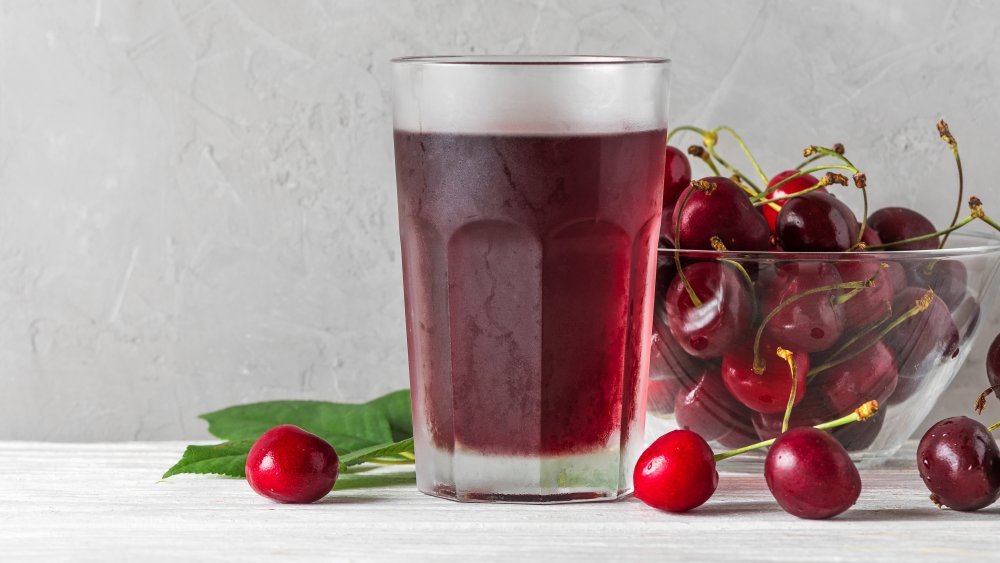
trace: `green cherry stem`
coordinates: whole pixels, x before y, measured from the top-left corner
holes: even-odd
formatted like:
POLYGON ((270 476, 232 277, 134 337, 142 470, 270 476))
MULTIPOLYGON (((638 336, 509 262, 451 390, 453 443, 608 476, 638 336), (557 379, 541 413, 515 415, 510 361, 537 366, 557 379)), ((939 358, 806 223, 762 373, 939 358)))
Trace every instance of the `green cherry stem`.
POLYGON ((776 355, 784 360, 788 363, 792 380, 791 388, 787 405, 785 410, 781 428, 782 434, 788 430, 790 418, 794 406, 797 389, 797 383, 796 368, 792 352, 779 346, 776 351, 776 355))
POLYGON ((708 131, 693 126, 687 125, 683 125, 674 128, 668 133, 667 140, 667 144, 678 133, 686 131, 695 133, 703 137, 703 138, 709 135, 708 131))
POLYGON ((720 173, 711 156, 702 146, 696 145, 692 145, 688 147, 687 152, 690 156, 700 159, 710 168, 715 176, 719 176, 720 173))
POLYGON ((854 289, 874 286, 874 276, 865 280, 852 282, 845 282, 834 284, 821 286, 800 292, 790 297, 776 306, 762 321, 755 335, 753 350, 753 370, 756 374, 760 375, 764 373, 766 366, 760 354, 760 342, 764 331, 768 323, 779 313, 786 307, 801 299, 815 294, 845 289, 854 289))
POLYGON ((873 332, 880 329, 885 323, 891 321, 893 312, 891 303, 886 303, 885 313, 875 321, 838 347, 829 357, 836 358, 846 350, 854 345, 861 339, 869 335, 873 332))
MULTIPOLYGON (((842 165, 825 165, 798 171, 798 172, 769 187, 754 198, 753 199, 755 203, 758 201, 763 200, 773 192, 787 183, 799 177, 814 173, 823 172, 831 170, 846 170, 854 173, 858 173, 857 169, 852 166, 842 165)), ((779 201, 786 198, 780 198, 772 201, 779 201)), ((811 189, 818 189, 814 187, 811 189)))
MULTIPOLYGON (((871 418, 878 410, 879 405, 877 401, 873 400, 867 402, 860 406, 851 413, 840 418, 814 426, 814 428, 821 430, 826 430, 835 428, 859 421, 865 421, 871 418)), ((754 450, 770 446, 775 442, 776 438, 763 441, 747 446, 727 451, 713 456, 715 461, 717 462, 754 450)))
POLYGON ((829 369, 847 361, 867 350, 883 339, 889 333, 910 318, 926 310, 931 304, 934 293, 932 289, 928 289, 921 297, 917 299, 914 305, 882 329, 875 338, 871 339, 866 345, 854 351, 850 354, 840 357, 810 369, 807 373, 807 380, 829 369))
MULTIPOLYGON (((958 181, 958 192, 957 203, 954 215, 950 225, 954 226, 957 222, 961 212, 962 203, 964 198, 964 174, 957 142, 948 125, 942 118, 937 124, 937 129, 940 137, 949 147, 953 155, 957 169, 958 181)), ((945 233, 940 243, 939 248, 944 247, 950 233, 945 233)))
MULTIPOLYGON (((946 229, 927 234, 878 245, 867 246, 867 250, 879 250, 915 242, 919 242, 937 237, 952 232, 961 228, 975 220, 980 219, 991 225, 991 221, 984 215, 980 216, 973 212, 970 216, 946 229)), ((994 228, 1000 231, 1000 225, 993 224, 994 228)))
POLYGON ((765 187, 769 180, 767 176, 763 171, 756 158, 755 158, 742 138, 734 129, 726 125, 721 125, 712 130, 716 134, 721 131, 724 131, 730 134, 739 145, 747 157, 758 176, 762 181, 765 187))

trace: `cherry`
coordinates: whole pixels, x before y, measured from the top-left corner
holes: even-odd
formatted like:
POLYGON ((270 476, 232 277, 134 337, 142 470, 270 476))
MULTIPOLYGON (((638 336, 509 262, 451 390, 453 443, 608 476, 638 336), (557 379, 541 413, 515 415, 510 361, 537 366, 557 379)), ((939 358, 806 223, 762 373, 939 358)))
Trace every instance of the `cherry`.
POLYGON ((881 245, 882 241, 878 234, 872 229, 867 227, 862 235, 861 240, 866 246, 874 246, 881 245))
POLYGON ((787 201, 778 215, 775 232, 785 251, 798 252, 837 252, 846 251, 857 243, 860 226, 856 217, 849 207, 831 194, 818 190, 787 201))
MULTIPOLYGON (((850 413, 857 405, 848 411, 838 413, 831 410, 826 403, 817 385, 807 390, 806 397, 793 410, 789 423, 789 428, 813 426, 850 413)), ((875 414, 862 424, 850 424, 827 431, 849 451, 860 451, 870 446, 881 430, 885 417, 885 409, 880 409, 875 414)), ((783 413, 775 414, 754 413, 752 419, 757 435, 762 441, 777 437, 781 432, 783 413)))
POLYGON ((988 429, 978 422, 964 416, 948 418, 934 424, 925 434, 918 445, 917 454, 918 469, 925 484, 932 494, 931 498, 935 503, 962 511, 973 511, 990 505, 1000 497, 1000 449, 988 429))
MULTIPOLYGON (((889 332, 885 338, 886 343, 895 351, 899 376, 897 388, 889 400, 889 404, 897 404, 910 397, 920 386, 925 376, 935 363, 957 357, 959 350, 959 334, 945 302, 933 294, 927 309, 914 315, 889 332)), ((911 287, 905 289, 896 296, 893 307, 895 314, 899 315, 913 307, 915 303, 925 295, 926 289, 911 287)))
POLYGON ((957 328, 961 331, 963 341, 970 337, 977 327, 981 316, 981 309, 978 303, 973 297, 969 296, 964 299, 953 311, 953 319, 957 328))
POLYGON ((786 511, 801 518, 822 519, 833 517, 850 508, 858 499, 861 489, 860 475, 843 446, 827 433, 810 427, 800 427, 789 430, 776 438, 767 455, 765 462, 765 478, 769 489, 780 506, 786 511))
MULTIPOLYGON (((784 306, 765 326, 766 333, 784 346, 807 352, 821 351, 830 348, 842 335, 844 327, 843 309, 832 300, 839 291, 830 291, 808 295, 784 306)), ((768 285, 762 304, 762 312, 769 313, 796 294, 819 287, 841 283, 840 275, 833 265, 821 262, 791 262, 775 267, 774 276, 768 285)))
POLYGON ((661 218, 659 234, 660 236, 660 247, 674 248, 673 244, 674 240, 674 228, 673 219, 674 206, 665 206, 661 212, 661 218))
POLYGON ((750 419, 740 419, 731 421, 731 429, 726 433, 716 439, 718 443, 727 448, 742 448, 754 444, 758 441, 758 437, 750 419))
POLYGON ((986 363, 986 367, 988 380, 991 387, 1000 385, 1000 333, 994 339, 989 348, 986 363))
MULTIPOLYGON (((776 345, 762 338, 760 349, 760 353, 765 362, 764 374, 754 373, 754 358, 752 342, 746 343, 723 356, 722 377, 725 386, 738 401, 752 410, 763 413, 773 413, 784 412, 787 406, 792 384, 790 369, 787 363, 776 355, 776 345)), ((793 356, 797 383, 795 398, 796 405, 801 401, 806 391, 806 374, 809 368, 809 355, 795 350, 793 356)))
POLYGON ((718 484, 718 474, 712 450, 704 439, 695 432, 681 429, 670 432, 655 440, 641 455, 633 472, 634 496, 651 507, 672 512, 685 512, 704 504, 714 493, 718 484))
POLYGON ((258 438, 249 452, 245 467, 247 481, 258 494, 282 503, 310 503, 322 498, 330 492, 337 479, 339 471, 339 459, 333 447, 323 439, 294 425, 282 425, 270 429, 258 438))
POLYGON ((861 327, 866 326, 878 320, 891 310, 894 293, 888 267, 876 261, 866 260, 843 260, 835 262, 835 266, 843 282, 863 281, 874 277, 874 285, 857 291, 850 299, 844 302, 842 307, 846 326, 853 327, 861 327))
POLYGON ((677 201, 681 194, 690 183, 692 178, 692 171, 689 159, 686 154, 676 147, 668 145, 666 147, 663 202, 664 207, 672 207, 677 201))
POLYGON ((953 310, 960 304, 966 295, 967 281, 967 269, 961 262, 954 260, 938 260, 936 261, 920 262, 910 267, 909 278, 912 286, 934 289, 936 295, 940 298, 953 310))
POLYGON ((894 293, 898 293, 910 285, 908 284, 905 268, 900 263, 891 261, 881 262, 887 266, 886 273, 890 281, 894 293))
MULTIPOLYGON (((776 199, 788 196, 802 191, 816 185, 819 181, 812 175, 807 174, 791 179, 780 187, 771 192, 767 197, 769 199, 776 199)), ((763 215, 767 221, 772 233, 776 233, 776 222, 779 212, 770 205, 765 205, 761 207, 763 215)), ((787 170, 779 173, 769 180, 767 188, 769 188, 800 172, 799 170, 787 170)), ((774 202, 774 205, 781 207, 786 203, 784 200, 774 202)), ((815 191, 821 191, 826 192, 826 188, 820 188, 815 191)))
MULTIPOLYGON (((868 219, 867 226, 877 233, 883 244, 887 244, 937 232, 935 228, 928 218, 911 209, 902 207, 885 207, 871 214, 868 219)), ((925 250, 939 248, 939 237, 934 237, 928 240, 887 247, 892 250, 925 250)))
MULTIPOLYGON (((666 295, 667 291, 677 272, 675 258, 670 254, 661 252, 657 254, 656 261, 655 295, 661 298, 666 295)), ((672 243, 661 238, 660 243, 661 248, 673 249, 672 243)))
POLYGON ((695 381, 691 387, 679 389, 675 399, 674 411, 677 424, 682 428, 696 432, 706 440, 715 440, 731 431, 734 421, 750 419, 750 411, 733 397, 726 388, 717 369, 706 369, 695 381))
POLYGON ((769 247, 770 230, 761 212, 752 205, 746 193, 727 177, 709 177, 692 183, 679 198, 671 223, 675 228, 679 221, 679 241, 674 240, 680 248, 698 250, 712 250, 711 238, 718 236, 729 251, 766 251, 769 247), (696 184, 714 186, 706 190, 698 189, 696 184))
POLYGON ((852 452, 860 451, 865 449, 872 445, 882 429, 886 416, 886 410, 883 408, 862 424, 850 424, 833 430, 831 434, 836 440, 842 444, 847 451, 852 452))
POLYGON ((696 357, 706 358, 717 357, 746 337, 751 320, 752 310, 751 296, 741 276, 733 266, 719 262, 700 262, 689 265, 683 269, 688 286, 684 285, 682 277, 677 275, 671 283, 665 299, 669 330, 679 345, 687 352, 696 357), (691 288, 700 301, 699 305, 694 305, 686 287, 691 288))
POLYGON ((843 362, 835 365, 822 373, 820 386, 828 404, 835 414, 849 412, 867 400, 876 400, 882 403, 891 396, 897 385, 898 375, 895 357, 890 348, 880 341, 843 362))
POLYGON ((670 414, 674 412, 674 404, 675 398, 682 387, 682 382, 677 378, 669 375, 665 378, 649 378, 647 388, 647 410, 653 413, 662 414, 670 414))

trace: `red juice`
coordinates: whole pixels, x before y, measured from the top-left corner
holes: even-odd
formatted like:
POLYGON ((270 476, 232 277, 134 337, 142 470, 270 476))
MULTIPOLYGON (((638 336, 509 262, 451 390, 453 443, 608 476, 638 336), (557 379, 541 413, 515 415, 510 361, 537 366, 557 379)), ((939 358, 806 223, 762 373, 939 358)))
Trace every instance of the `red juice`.
POLYGON ((625 133, 560 136, 421 133, 398 130, 394 133, 411 386, 414 396, 414 417, 433 449, 450 456, 459 451, 481 456, 548 457, 626 450, 627 440, 641 440, 644 378, 648 363, 655 253, 661 208, 665 131, 660 129, 625 133))

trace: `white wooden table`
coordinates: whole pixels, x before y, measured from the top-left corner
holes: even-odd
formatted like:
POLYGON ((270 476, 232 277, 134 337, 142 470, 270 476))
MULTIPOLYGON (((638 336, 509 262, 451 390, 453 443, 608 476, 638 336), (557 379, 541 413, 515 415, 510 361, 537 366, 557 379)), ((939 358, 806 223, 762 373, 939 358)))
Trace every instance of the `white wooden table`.
POLYGON ((934 508, 914 469, 912 445, 888 467, 863 473, 864 490, 855 508, 831 521, 802 521, 781 511, 772 500, 760 475, 723 474, 716 497, 692 514, 673 515, 652 510, 633 499, 612 503, 540 506, 461 504, 424 496, 411 487, 336 492, 318 504, 302 506, 277 505, 255 495, 242 480, 187 476, 161 481, 158 476, 180 456, 183 443, 60 444, 0 442, 0 561, 185 561, 407 560, 562 559, 729 560, 845 561, 975 560, 1000 557, 1000 506, 969 514, 934 508))

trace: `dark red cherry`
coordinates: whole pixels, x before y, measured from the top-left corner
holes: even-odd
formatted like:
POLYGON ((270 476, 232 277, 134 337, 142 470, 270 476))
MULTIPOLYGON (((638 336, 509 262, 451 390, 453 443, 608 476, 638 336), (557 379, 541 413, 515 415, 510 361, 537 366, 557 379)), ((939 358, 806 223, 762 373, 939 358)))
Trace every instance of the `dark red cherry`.
POLYGON ((729 251, 766 251, 769 247, 770 232, 766 221, 760 211, 752 205, 746 193, 728 178, 720 177, 707 177, 703 181, 716 185, 709 195, 690 186, 680 197, 674 211, 673 223, 680 221, 680 240, 678 246, 683 249, 712 250, 711 239, 714 235, 720 238, 729 251))
MULTIPOLYGON (((816 185, 818 181, 814 176, 807 174, 792 179, 773 191, 768 197, 768 199, 774 199, 791 195, 802 191, 816 185)), ((776 222, 779 211, 774 209, 771 205, 765 205, 760 208, 767 221, 772 233, 776 233, 776 222)), ((779 173, 770 180, 767 187, 769 188, 798 173, 800 170, 787 170, 779 173)), ((787 202, 784 199, 773 203, 780 208, 787 202)), ((816 191, 826 191, 826 188, 820 188, 816 191)))
POLYGON ((886 273, 891 283, 894 295, 900 292, 904 289, 909 286, 905 269, 900 263, 891 261, 883 261, 882 263, 887 266, 886 273))
POLYGON ((864 288, 856 292, 844 289, 843 294, 852 294, 851 298, 842 304, 842 308, 846 326, 856 328, 866 326, 878 320, 890 312, 894 296, 892 281, 889 276, 888 266, 876 261, 868 260, 841 260, 834 264, 844 282, 861 281, 873 278, 874 286, 864 288))
POLYGON ((787 512, 800 518, 815 519, 825 519, 838 515, 854 505, 860 494, 862 486, 860 476, 844 447, 827 433, 813 428, 799 427, 788 431, 777 438, 769 451, 765 461, 765 479, 772 494, 780 506, 787 512))
MULTIPOLYGON (((896 390, 889 399, 889 404, 897 404, 911 396, 921 385, 925 376, 937 364, 955 358, 959 352, 959 334, 946 304, 935 295, 932 299, 928 308, 905 321, 888 333, 884 341, 895 351, 899 376, 896 390)), ((927 289, 912 287, 905 289, 896 296, 893 307, 894 313, 897 316, 908 310, 926 293, 927 289)))
POLYGON ((672 414, 674 411, 674 404, 675 398, 683 385, 679 379, 670 375, 655 378, 651 375, 648 381, 647 392, 647 410, 652 413, 659 414, 672 414))
MULTIPOLYGON (((789 422, 789 428, 812 426, 835 419, 825 403, 825 399, 819 391, 810 387, 801 402, 794 406, 789 422)), ((777 437, 781 432, 784 416, 784 411, 773 413, 765 413, 753 412, 751 420, 756 433, 760 440, 766 440, 777 437)))
POLYGON ((932 494, 932 500, 955 510, 972 511, 991 505, 1000 497, 1000 449, 988 429, 975 420, 963 416, 944 419, 931 427, 925 434, 918 445, 917 456, 918 469, 925 484, 932 494))
POLYGON ((750 419, 733 421, 732 426, 728 432, 716 439, 717 442, 724 447, 732 449, 745 447, 758 442, 758 437, 750 419))
POLYGON ((694 305, 680 275, 674 278, 667 292, 665 300, 669 330, 681 347, 695 357, 708 358, 721 356, 723 352, 747 337, 752 313, 751 296, 744 281, 734 267, 721 262, 702 262, 689 265, 683 269, 689 285, 700 300, 700 305, 694 305))
POLYGON ((687 155, 675 146, 666 145, 664 184, 663 207, 673 207, 681 193, 688 187, 692 178, 692 169, 687 155))
MULTIPOLYGON (((772 340, 787 348, 810 352, 822 351, 831 347, 842 335, 844 327, 843 308, 833 300, 841 293, 839 289, 812 294, 789 303, 778 312, 766 325, 765 330, 772 340)), ((791 262, 777 266, 762 299, 762 315, 768 314, 781 304, 800 293, 824 286, 841 283, 840 274, 832 264, 820 262, 791 262)))
POLYGON ((749 420, 750 411, 733 397, 726 388, 717 369, 705 369, 690 387, 680 389, 676 396, 674 406, 675 418, 679 427, 696 432, 708 441, 715 440, 730 431, 735 421, 749 420))
POLYGON ((682 429, 670 432, 657 439, 641 454, 633 472, 634 496, 651 507, 672 512, 685 512, 704 504, 714 493, 718 484, 718 476, 712 450, 705 440, 696 433, 682 429))
MULTIPOLYGON (((785 412, 792 385, 791 372, 787 362, 776 355, 776 345, 762 338, 760 352, 765 365, 764 373, 758 374, 753 371, 753 343, 750 341, 723 355, 722 376, 725 386, 740 403, 757 412, 770 413, 785 412)), ((806 374, 809 368, 809 356, 805 353, 796 351, 793 355, 796 371, 797 382, 795 402, 800 402, 806 393, 806 374)))
POLYGON ((665 207, 661 211, 660 236, 660 247, 675 248, 673 244, 675 226, 673 222, 673 206, 665 207), (667 244, 663 244, 665 239, 667 244))
POLYGON ((909 270, 909 276, 910 284, 917 287, 934 289, 936 295, 944 301, 950 309, 954 310, 966 296, 967 282, 968 277, 967 270, 961 262, 954 260, 935 260, 918 262, 912 265, 909 270))
POLYGON ((821 374, 820 386, 832 411, 838 413, 848 413, 869 400, 884 402, 890 397, 896 388, 898 377, 895 356, 888 346, 881 341, 876 343, 845 361, 830 368, 821 374))
MULTIPOLYGON (((864 450, 872 445, 883 427, 887 411, 886 407, 882 407, 866 421, 848 424, 832 430, 831 434, 848 452, 855 452, 864 450)), ((850 413, 843 413, 839 416, 842 416, 850 413)), ((832 418, 839 418, 838 415, 832 418)))
POLYGON ((969 296, 964 299, 952 312, 952 316, 957 328, 962 336, 963 341, 970 337, 977 327, 981 317, 981 309, 978 303, 973 297, 969 296))
POLYGON ((829 193, 816 191, 787 201, 778 216, 776 224, 776 234, 784 250, 792 252, 843 252, 857 243, 860 226, 855 215, 848 206, 829 193))
MULTIPOLYGON (((887 207, 878 210, 869 215, 867 226, 877 233, 883 244, 891 243, 933 233, 937 231, 930 220, 914 210, 902 207, 887 207)), ((939 238, 935 237, 927 240, 888 247, 891 250, 915 250, 936 249, 939 244, 939 238)))
POLYGON ((874 230, 867 227, 862 235, 861 240, 865 245, 870 246, 874 246, 882 244, 881 238, 878 235, 874 230))
MULTIPOLYGON (((658 252, 656 259, 656 269, 655 294, 661 299, 666 295, 667 291, 677 272, 676 263, 672 254, 664 252, 658 252)), ((659 247, 668 249, 672 248, 672 243, 661 238, 659 247)))
MULTIPOLYGON (((994 339, 990 345, 986 361, 987 378, 990 386, 996 386, 1000 385, 1000 333, 994 339)), ((995 394, 1000 398, 1000 392, 995 394)))

